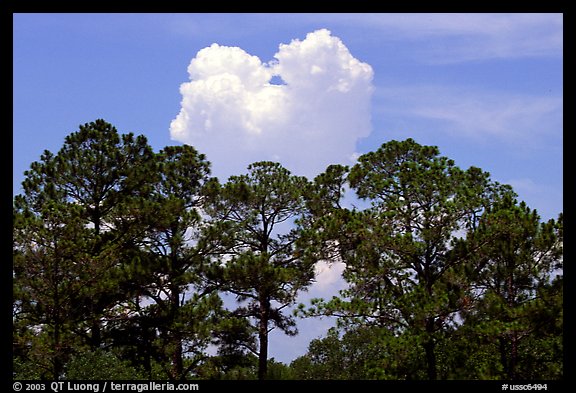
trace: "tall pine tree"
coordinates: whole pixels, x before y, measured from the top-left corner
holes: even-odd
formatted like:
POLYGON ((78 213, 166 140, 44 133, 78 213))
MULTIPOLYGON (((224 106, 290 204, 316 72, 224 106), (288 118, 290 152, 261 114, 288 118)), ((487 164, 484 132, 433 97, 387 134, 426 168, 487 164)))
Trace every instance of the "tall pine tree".
POLYGON ((276 327, 289 335, 297 334, 293 317, 284 313, 287 307, 293 304, 299 291, 306 289, 314 278, 313 265, 303 260, 295 252, 295 244, 298 238, 298 229, 292 225, 304 213, 304 194, 309 184, 306 178, 294 176, 279 164, 271 162, 260 162, 249 165, 247 175, 233 176, 223 186, 213 183, 211 203, 207 211, 217 223, 216 229, 221 247, 220 255, 207 276, 210 281, 216 283, 220 289, 236 296, 240 306, 233 313, 254 322, 253 328, 258 338, 258 349, 253 351, 258 355, 258 379, 265 379, 267 375, 268 341, 269 332, 276 327))
POLYGON ((536 363, 542 374, 554 379, 562 377, 562 340, 556 341, 562 334, 563 217, 561 213, 558 219, 541 222, 538 213, 527 206, 525 202, 518 203, 510 194, 489 208, 480 221, 478 229, 468 233, 460 251, 469 255, 466 271, 473 288, 475 305, 464 315, 464 325, 484 347, 497 354, 498 364, 490 368, 500 371, 493 376, 506 379, 524 379, 543 378, 532 371, 536 363))
POLYGON ((115 336, 118 342, 126 341, 126 329, 134 333, 128 342, 144 362, 143 366, 150 372, 152 359, 162 367, 167 377, 171 379, 184 379, 206 357, 205 350, 212 340, 217 327, 218 318, 222 317, 221 301, 215 289, 202 287, 200 276, 203 260, 211 251, 202 246, 210 243, 201 242, 201 234, 206 224, 202 216, 204 200, 203 187, 209 176, 209 165, 204 156, 189 145, 165 147, 155 157, 158 176, 147 204, 139 213, 141 221, 146 223, 147 236, 140 245, 141 252, 138 266, 134 267, 144 279, 135 285, 138 296, 130 306, 130 322, 119 326, 115 336))
MULTIPOLYGON (((315 300, 312 314, 324 314, 340 316, 353 326, 360 324, 377 325, 393 331, 396 336, 404 336, 421 346, 424 354, 428 379, 438 379, 437 344, 443 339, 445 330, 455 324, 458 314, 462 308, 466 284, 463 280, 460 267, 464 262, 464 258, 453 258, 452 245, 459 234, 472 229, 490 200, 508 189, 489 180, 489 175, 477 168, 462 170, 454 165, 453 160, 440 156, 437 147, 420 145, 411 139, 387 142, 378 150, 359 157, 358 162, 349 172, 347 181, 358 197, 370 204, 362 210, 344 210, 334 201, 320 209, 322 216, 316 220, 325 237, 324 244, 337 248, 346 266, 343 275, 350 287, 330 301, 315 300)), ((344 170, 332 167, 331 172, 316 180, 322 180, 320 190, 336 190, 327 179, 341 186, 344 170)))
POLYGON ((61 341, 64 334, 73 334, 82 343, 94 349, 103 345, 103 326, 114 311, 115 306, 126 299, 124 265, 129 261, 126 257, 134 238, 143 235, 140 225, 118 227, 118 217, 125 216, 150 195, 150 182, 155 176, 148 168, 153 154, 144 136, 134 137, 132 133, 120 135, 114 127, 101 119, 81 126, 79 130, 67 136, 63 146, 56 155, 48 151, 26 171, 22 194, 14 198, 14 307, 18 311, 15 324, 33 326, 25 340, 16 335, 14 341, 25 341, 30 354, 41 341, 34 338, 48 337, 54 358, 50 378, 59 378, 62 372, 63 354, 72 352, 71 341, 61 341))

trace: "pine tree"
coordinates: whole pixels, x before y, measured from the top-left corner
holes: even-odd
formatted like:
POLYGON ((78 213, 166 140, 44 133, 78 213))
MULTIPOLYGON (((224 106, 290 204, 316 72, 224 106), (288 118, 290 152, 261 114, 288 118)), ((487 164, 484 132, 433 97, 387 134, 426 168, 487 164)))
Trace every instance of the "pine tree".
POLYGON ((126 215, 146 199, 150 191, 149 183, 153 176, 147 169, 153 153, 143 136, 136 137, 132 134, 119 135, 114 127, 102 120, 80 126, 80 130, 67 136, 63 146, 57 154, 45 151, 39 162, 32 163, 30 170, 26 171, 23 186, 24 193, 14 199, 14 292, 15 326, 29 326, 26 339, 15 333, 15 341, 29 353, 41 351, 43 347, 51 348, 52 370, 49 378, 59 378, 64 364, 64 354, 68 355, 75 350, 71 347, 83 344, 99 349, 104 339, 102 335, 103 324, 114 312, 114 307, 126 299, 124 267, 127 263, 134 237, 143 236, 139 225, 119 226, 118 218, 126 215), (64 334, 73 336, 75 340, 63 340, 64 334))
MULTIPOLYGON (((140 214, 148 226, 147 236, 141 247, 144 252, 140 264, 146 278, 137 288, 140 297, 132 304, 133 324, 141 341, 135 345, 140 353, 149 355, 165 368, 167 376, 171 379, 184 379, 206 356, 204 352, 212 340, 218 316, 222 314, 221 301, 216 291, 201 287, 200 272, 205 255, 211 251, 203 248, 200 236, 205 223, 202 217, 203 197, 203 187, 209 176, 209 165, 204 156, 189 145, 165 147, 155 156, 158 179, 153 185, 153 191, 146 207, 140 214)), ((122 335, 125 326, 120 326, 118 334, 122 335)), ((146 364, 145 368, 150 369, 150 365, 146 364)))
POLYGON ((498 354, 499 366, 494 368, 501 371, 497 376, 506 379, 523 379, 540 378, 526 364, 533 364, 537 358, 560 365, 555 372, 541 371, 556 378, 562 377, 562 356, 561 341, 546 348, 541 347, 544 337, 553 340, 562 336, 562 312, 563 218, 561 213, 558 219, 541 222, 538 213, 527 206, 525 202, 518 203, 510 194, 500 201, 489 208, 480 221, 478 229, 467 235, 465 249, 477 249, 469 260, 467 268, 469 279, 473 284, 476 301, 475 307, 464 315, 465 326, 470 328, 476 337, 481 337, 484 345, 492 347, 492 351, 498 354))
MULTIPOLYGON (((446 329, 455 324, 459 311, 465 306, 466 282, 462 279, 461 268, 465 258, 454 258, 452 247, 460 232, 473 229, 479 217, 491 200, 509 189, 489 180, 489 175, 474 166, 465 171, 455 166, 453 161, 440 155, 435 146, 421 146, 411 139, 402 142, 394 141, 386 143, 378 150, 359 157, 358 162, 348 173, 347 182, 361 200, 371 202, 364 210, 344 210, 334 201, 321 209, 322 215, 316 222, 325 237, 324 244, 335 246, 346 266, 343 276, 350 286, 331 301, 314 300, 310 315, 325 314, 339 316, 353 327, 359 324, 374 325, 387 328, 399 336, 413 337, 423 348, 428 379, 438 379, 438 371, 436 346, 444 338, 446 329)), ((337 187, 342 181, 345 172, 332 168, 332 176, 324 175, 321 190, 336 190, 326 179, 334 178, 337 187)))
POLYGON ((258 350, 253 350, 258 356, 258 379, 265 379, 267 374, 268 342, 269 332, 276 327, 289 335, 297 334, 294 318, 282 312, 294 303, 297 293, 309 286, 313 277, 313 265, 302 260, 295 252, 295 243, 298 238, 298 229, 292 226, 293 222, 304 213, 304 193, 308 185, 306 178, 294 176, 279 164, 270 162, 260 162, 249 165, 247 175, 232 176, 225 185, 212 184, 211 203, 206 210, 217 223, 214 230, 220 244, 220 255, 206 275, 207 279, 217 284, 220 289, 234 295, 240 304, 233 314, 254 321, 253 328, 258 338, 258 350))

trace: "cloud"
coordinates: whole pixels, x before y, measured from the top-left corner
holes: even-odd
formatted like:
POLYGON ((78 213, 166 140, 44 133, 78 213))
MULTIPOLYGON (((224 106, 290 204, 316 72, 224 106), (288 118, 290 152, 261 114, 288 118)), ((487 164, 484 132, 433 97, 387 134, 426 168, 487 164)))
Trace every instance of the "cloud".
POLYGON ((344 282, 342 279, 342 274, 345 268, 345 263, 338 261, 332 262, 320 261, 315 264, 315 283, 310 287, 310 292, 313 292, 316 296, 328 294, 331 295, 336 294, 337 291, 344 288, 344 282))
POLYGON ((394 14, 378 13, 336 14, 324 15, 315 19, 327 22, 331 21, 341 26, 355 26, 359 29, 370 29, 380 31, 387 41, 401 41, 415 45, 409 47, 413 56, 426 63, 441 64, 493 59, 551 56, 561 56, 563 51, 563 14, 559 13, 403 13, 394 14))
POLYGON ((222 46, 214 44, 199 51, 188 66, 190 81, 182 84, 180 90, 182 97, 180 114, 171 122, 170 131, 172 139, 192 145, 205 154, 212 163, 215 175, 224 177, 245 172, 246 165, 259 160, 279 161, 294 173, 311 177, 321 172, 331 163, 348 163, 355 151, 357 139, 368 136, 371 131, 370 108, 373 72, 371 66, 354 58, 340 39, 331 35, 330 31, 323 29, 309 33, 303 41, 296 39, 288 44, 281 44, 273 60, 267 63, 237 47, 222 46), (279 84, 270 82, 279 79, 279 84))
POLYGON ((562 127, 559 123, 563 108, 563 100, 561 95, 544 94, 540 95, 511 93, 506 91, 490 91, 452 86, 423 85, 419 86, 386 87, 378 89, 377 96, 380 106, 376 108, 388 119, 401 117, 411 119, 412 128, 418 123, 418 119, 422 120, 428 130, 436 129, 442 132, 474 139, 478 141, 496 141, 533 148, 539 145, 545 138, 560 135, 562 127))
POLYGON ((429 64, 445 64, 493 59, 562 56, 563 50, 563 13, 521 13, 304 13, 293 14, 271 13, 244 14, 240 19, 237 14, 224 14, 212 15, 208 18, 203 14, 175 14, 168 17, 170 24, 169 29, 187 37, 216 37, 226 41, 237 40, 238 36, 265 35, 269 30, 288 25, 302 29, 321 24, 336 29, 349 40, 359 39, 364 43, 371 40, 376 40, 380 43, 401 42, 401 46, 397 47, 395 55, 409 55, 412 59, 429 64), (231 32, 221 27, 231 23, 241 27, 231 32))

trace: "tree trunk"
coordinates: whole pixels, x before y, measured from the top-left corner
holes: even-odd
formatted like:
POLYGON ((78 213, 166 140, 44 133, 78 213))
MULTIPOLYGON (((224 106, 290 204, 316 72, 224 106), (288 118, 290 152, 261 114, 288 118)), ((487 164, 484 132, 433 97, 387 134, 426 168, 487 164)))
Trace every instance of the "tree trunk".
POLYGON ((99 349, 102 341, 101 336, 101 332, 100 319, 96 317, 92 320, 91 332, 90 343, 93 350, 99 349))
POLYGON ((437 372, 435 350, 435 344, 433 336, 434 328, 434 318, 426 318, 426 326, 427 340, 424 344, 425 353, 427 364, 427 374, 429 380, 437 380, 437 372))
POLYGON ((508 375, 511 380, 516 380, 517 378, 516 371, 516 367, 518 355, 518 335, 516 331, 513 331, 511 339, 511 352, 509 366, 509 371, 508 375))
MULTIPOLYGON (((183 353, 181 332, 177 329, 171 330, 171 338, 170 338, 172 350, 171 358, 172 364, 172 378, 176 380, 183 378, 183 361, 182 354, 183 353)), ((174 326, 179 313, 180 303, 180 291, 177 285, 171 285, 170 291, 171 293, 171 300, 170 298, 171 306, 171 322, 174 326)))
POLYGON ((184 379, 183 372, 182 349, 182 343, 178 335, 174 335, 174 341, 173 345, 175 346, 174 350, 172 354, 172 369, 173 379, 177 380, 184 379))
POLYGON ((54 327, 53 340, 53 348, 54 352, 53 359, 53 379, 58 380, 60 379, 61 373, 63 370, 63 366, 61 358, 62 354, 61 352, 60 337, 60 324, 57 320, 54 327))
POLYGON ((268 299, 260 299, 260 313, 258 335, 259 333, 259 348, 258 371, 258 379, 262 380, 266 379, 267 375, 267 368, 268 346, 268 326, 270 307, 270 303, 268 299))
MULTIPOLYGON (((508 291, 507 296, 507 304, 510 309, 514 309, 517 307, 516 296, 517 292, 514 279, 514 270, 516 267, 512 258, 511 257, 508 266, 510 273, 508 279, 507 287, 508 291)), ((510 345, 511 347, 510 352, 508 375, 508 379, 514 380, 516 376, 516 367, 518 347, 518 339, 516 330, 513 330, 510 339, 510 345)))
POLYGON ((504 337, 500 337, 498 341, 499 341, 500 360, 505 374, 506 374, 509 379, 510 377, 510 370, 508 358, 508 353, 507 349, 506 340, 504 337))

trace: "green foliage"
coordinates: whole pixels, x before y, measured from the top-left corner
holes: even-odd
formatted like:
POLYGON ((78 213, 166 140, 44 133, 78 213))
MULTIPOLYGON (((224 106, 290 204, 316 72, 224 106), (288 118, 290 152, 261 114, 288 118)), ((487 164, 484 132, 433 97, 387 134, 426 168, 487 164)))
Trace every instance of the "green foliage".
POLYGON ((81 126, 79 131, 69 135, 60 151, 55 155, 47 151, 41 156, 41 161, 32 163, 23 183, 24 193, 14 198, 14 324, 28 326, 29 335, 38 337, 30 344, 15 336, 15 344, 24 357, 37 357, 43 351, 51 378, 58 378, 77 341, 82 341, 96 348, 102 344, 102 322, 110 316, 106 313, 127 296, 125 284, 129 278, 123 274, 124 263, 134 251, 133 243, 138 234, 138 225, 120 226, 115 224, 128 208, 145 199, 148 193, 146 170, 152 154, 144 136, 135 138, 132 134, 119 135, 114 127, 101 120, 81 126))
POLYGON ((70 134, 57 154, 47 151, 26 171, 22 194, 13 199, 13 377, 19 379, 502 379, 563 379, 563 216, 545 222, 507 187, 491 180, 489 174, 478 168, 460 169, 434 146, 422 146, 410 139, 385 143, 376 151, 364 154, 352 168, 333 164, 311 182, 270 161, 251 164, 246 175, 233 176, 223 185, 210 176, 210 162, 191 146, 171 146, 154 153, 143 136, 121 134, 104 120, 97 120, 70 134), (331 299, 313 299, 308 307, 299 304, 295 314, 311 317, 327 315, 339 317, 338 328, 311 342, 307 353, 288 366, 268 358, 268 333, 276 327, 289 335, 297 334, 295 317, 286 312, 314 280, 314 266, 320 260, 344 262, 347 288, 331 299), (345 192, 354 192, 364 208, 343 208, 345 192), (239 304, 232 310, 225 309, 219 293, 234 295, 239 304))
POLYGON ((17 356, 13 356, 12 368, 13 372, 13 380, 40 380, 43 376, 39 367, 37 361, 24 360, 17 356))
MULTIPOLYGON (((342 298, 316 304, 315 312, 346 317, 345 324, 374 324, 390 329, 397 334, 408 334, 422 337, 422 344, 426 352, 428 377, 435 380, 437 374, 434 348, 439 335, 452 323, 458 309, 458 299, 449 297, 448 287, 458 287, 457 270, 462 260, 451 258, 449 245, 457 229, 473 227, 476 216, 488 202, 490 185, 488 175, 475 168, 463 171, 455 166, 453 161, 439 155, 438 148, 419 145, 410 139, 403 142, 394 141, 384 144, 379 150, 361 156, 356 165, 348 172, 347 180, 359 198, 370 200, 370 207, 360 211, 352 211, 346 214, 331 214, 337 224, 324 221, 325 231, 339 247, 340 256, 347 265, 343 276, 351 286, 340 294, 342 298), (339 231, 330 230, 336 226, 346 228, 339 231)), ((333 211, 344 210, 333 203, 333 211)), ((342 170, 337 178, 342 178, 342 170)))
POLYGON ((205 209, 215 223, 216 230, 207 235, 216 237, 211 241, 219 245, 218 258, 206 272, 209 281, 220 289, 235 295, 240 304, 233 314, 254 322, 252 330, 258 334, 259 379, 266 378, 268 337, 269 331, 275 327, 290 335, 296 334, 294 318, 281 311, 295 302, 297 293, 310 285, 313 278, 313 263, 298 257, 295 245, 299 235, 297 228, 289 228, 289 224, 304 214, 304 193, 308 186, 306 178, 294 176, 279 164, 271 162, 259 162, 248 166, 248 175, 232 176, 225 185, 211 184, 208 195, 210 203, 205 209))
POLYGON ((14 346, 18 356, 38 362, 43 376, 59 379, 65 366, 84 344, 96 350, 106 344, 118 348, 120 353, 152 374, 152 364, 166 364, 165 373, 172 378, 181 378, 205 357, 204 351, 211 341, 221 303, 217 293, 200 288, 199 270, 203 251, 189 245, 200 232, 201 219, 199 213, 203 183, 208 179, 209 163, 191 146, 168 147, 155 155, 143 136, 120 135, 113 126, 101 120, 81 126, 79 131, 69 135, 57 155, 44 152, 40 162, 33 163, 23 183, 24 193, 14 199, 14 346), (194 285, 198 291, 190 294, 194 285))
POLYGON ((488 174, 474 167, 464 171, 454 165, 452 160, 440 156, 437 147, 420 145, 410 139, 402 142, 386 142, 379 150, 362 155, 348 173, 346 179, 359 198, 370 203, 362 210, 342 208, 338 203, 347 169, 343 167, 330 167, 326 173, 316 178, 310 225, 321 236, 311 237, 309 248, 318 258, 329 255, 340 259, 347 264, 343 276, 350 286, 331 300, 314 299, 309 309, 299 308, 298 313, 306 316, 329 315, 340 317, 339 326, 353 331, 363 326, 378 326, 394 333, 393 342, 409 336, 420 349, 426 375, 406 374, 406 377, 433 379, 475 375, 467 370, 461 374, 448 368, 450 336, 462 333, 477 314, 476 329, 468 334, 480 332, 499 341, 497 351, 501 356, 484 356, 484 347, 480 346, 477 353, 486 361, 488 367, 476 367, 483 379, 497 377, 500 369, 504 369, 508 378, 519 377, 513 370, 518 362, 520 337, 529 336, 531 331, 529 317, 534 311, 528 301, 534 297, 535 283, 549 283, 552 270, 562 268, 561 225, 554 222, 539 224, 537 213, 528 211, 524 203, 516 207, 512 188, 491 181, 488 174), (494 365, 495 359, 501 359, 504 364, 494 365))
MULTIPOLYGON (((253 355, 238 355, 236 356, 216 356, 209 359, 201 366, 198 376, 199 379, 219 380, 258 380, 258 358, 253 355)), ((291 367, 286 365, 272 358, 267 360, 267 379, 272 380, 284 380, 293 379, 293 371, 291 367)))
POLYGON ((470 233, 467 238, 468 247, 473 247, 479 250, 469 261, 470 275, 476 288, 477 298, 475 305, 465 315, 464 326, 474 326, 474 330, 491 341, 498 356, 500 373, 496 376, 507 379, 517 379, 562 378, 562 280, 563 220, 560 214, 558 221, 540 222, 537 212, 529 209, 524 202, 517 204, 515 200, 508 197, 493 205, 483 217, 477 231, 470 233))
POLYGON ((65 379, 72 380, 137 380, 145 378, 143 374, 136 369, 127 361, 120 359, 112 353, 100 350, 83 352, 74 356, 66 366, 65 379))
POLYGON ((350 380, 388 379, 395 380, 425 379, 425 365, 422 359, 422 351, 416 338, 408 335, 396 336, 386 329, 373 326, 359 326, 340 334, 335 330, 331 330, 326 337, 314 340, 310 343, 307 354, 296 359, 290 365, 294 378, 309 380, 350 380))

